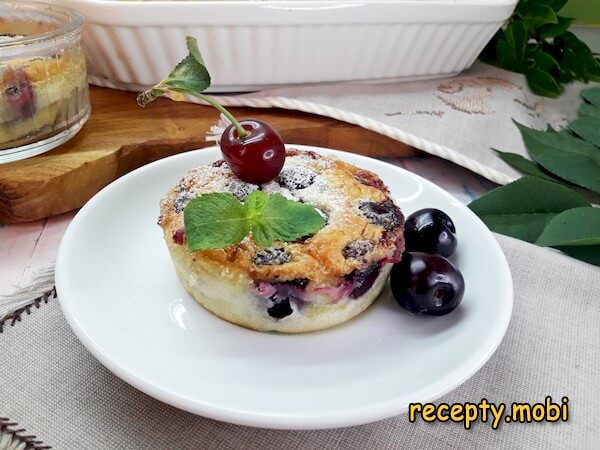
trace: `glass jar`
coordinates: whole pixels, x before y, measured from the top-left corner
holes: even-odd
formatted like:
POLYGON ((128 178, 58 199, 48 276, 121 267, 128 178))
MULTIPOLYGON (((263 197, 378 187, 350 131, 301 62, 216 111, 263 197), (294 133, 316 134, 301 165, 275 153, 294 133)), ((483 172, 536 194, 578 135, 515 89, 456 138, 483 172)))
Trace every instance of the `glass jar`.
POLYGON ((80 39, 84 19, 82 15, 72 10, 44 3, 30 2, 2 1, 0 5, 0 163, 13 161, 42 153, 52 149, 71 138, 78 132, 89 117, 90 109, 85 58, 80 39))

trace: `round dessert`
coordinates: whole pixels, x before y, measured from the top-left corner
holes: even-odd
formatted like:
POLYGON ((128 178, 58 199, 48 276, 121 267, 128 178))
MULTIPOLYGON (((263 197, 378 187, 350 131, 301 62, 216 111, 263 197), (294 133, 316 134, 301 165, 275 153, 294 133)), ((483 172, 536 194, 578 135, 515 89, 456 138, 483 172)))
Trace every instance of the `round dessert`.
POLYGON ((377 175, 339 160, 293 149, 288 151, 283 169, 276 179, 260 186, 243 182, 236 177, 224 161, 190 170, 161 202, 159 221, 177 273, 187 291, 206 309, 225 320, 254 330, 299 333, 319 330, 345 322, 368 308, 383 289, 393 264, 400 261, 404 248, 403 230, 404 218, 399 208, 391 198, 388 189, 377 175), (278 193, 291 200, 311 205, 319 211, 327 223, 313 235, 291 242, 276 242, 270 247, 259 247, 250 233, 240 242, 221 249, 190 252, 186 243, 183 210, 192 199, 208 193, 231 193, 241 202, 257 188, 267 194, 278 193))

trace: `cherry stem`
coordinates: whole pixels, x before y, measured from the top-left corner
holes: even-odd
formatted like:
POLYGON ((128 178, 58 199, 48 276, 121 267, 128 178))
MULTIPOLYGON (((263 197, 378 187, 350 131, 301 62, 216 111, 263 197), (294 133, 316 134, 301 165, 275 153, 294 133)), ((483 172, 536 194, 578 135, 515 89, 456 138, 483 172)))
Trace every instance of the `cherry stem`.
POLYGON ((229 121, 233 124, 237 131, 239 139, 242 139, 247 137, 251 134, 242 127, 242 126, 228 110, 211 97, 204 94, 195 94, 200 98, 215 108, 224 115, 226 116, 229 121))

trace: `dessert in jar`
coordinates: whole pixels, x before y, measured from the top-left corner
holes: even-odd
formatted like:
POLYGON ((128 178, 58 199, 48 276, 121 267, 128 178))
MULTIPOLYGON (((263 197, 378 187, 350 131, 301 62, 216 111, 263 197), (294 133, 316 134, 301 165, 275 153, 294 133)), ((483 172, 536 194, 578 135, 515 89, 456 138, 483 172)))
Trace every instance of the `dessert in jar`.
POLYGON ((51 149, 64 142, 77 133, 89 116, 90 110, 85 58, 80 42, 80 35, 84 17, 74 11, 55 6, 32 2, 7 2, 0 4, 0 162, 7 162, 41 153, 51 149))

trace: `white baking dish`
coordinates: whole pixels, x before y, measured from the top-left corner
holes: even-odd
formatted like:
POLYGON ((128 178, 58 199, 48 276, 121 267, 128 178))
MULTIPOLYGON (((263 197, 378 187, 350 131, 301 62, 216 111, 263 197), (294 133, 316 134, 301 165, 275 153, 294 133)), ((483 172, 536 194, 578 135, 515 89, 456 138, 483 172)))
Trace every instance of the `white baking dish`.
POLYGON ((165 76, 186 53, 185 35, 196 37, 213 79, 212 91, 245 91, 283 85, 348 81, 389 81, 393 80, 452 76, 470 66, 495 32, 510 15, 517 0, 382 0, 226 1, 167 1, 57 0, 85 14, 87 22, 83 38, 87 52, 91 82, 98 85, 139 91, 153 85, 165 76))

